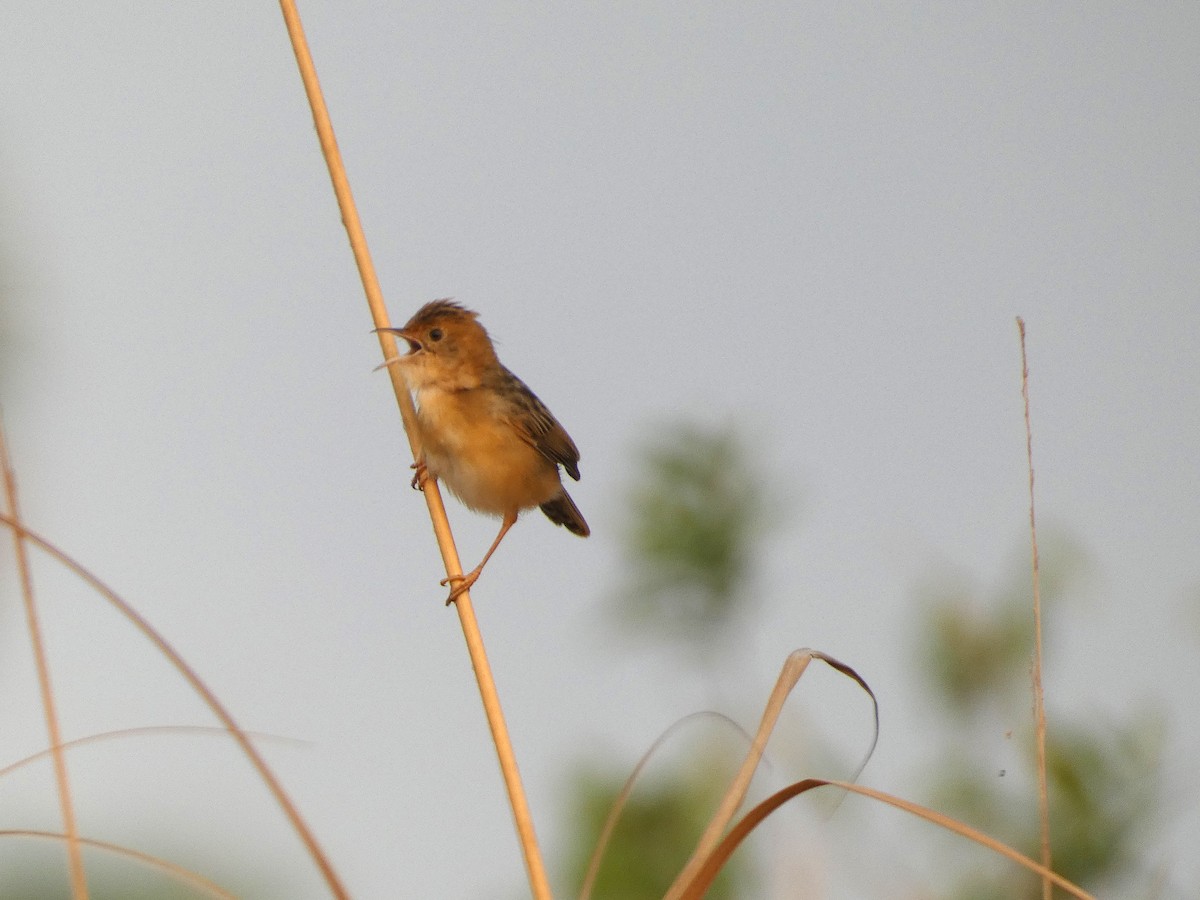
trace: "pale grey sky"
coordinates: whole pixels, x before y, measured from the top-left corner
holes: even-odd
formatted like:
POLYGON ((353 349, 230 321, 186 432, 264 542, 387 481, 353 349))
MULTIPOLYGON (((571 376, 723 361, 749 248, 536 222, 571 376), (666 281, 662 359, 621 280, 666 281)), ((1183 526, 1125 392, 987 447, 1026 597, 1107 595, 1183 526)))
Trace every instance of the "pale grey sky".
MULTIPOLYGON (((1173 808, 1147 866, 1166 864, 1175 887, 1200 884, 1198 782, 1200 451, 1200 7, 1193 4, 568 4, 312 3, 300 7, 394 322, 441 295, 479 309, 506 362, 550 405, 581 447, 583 480, 572 492, 594 530, 581 542, 532 515, 511 532, 474 594, 546 851, 554 860, 566 767, 589 746, 630 760, 674 719, 706 704, 706 687, 670 655, 616 641, 600 616, 605 586, 616 582, 620 496, 639 437, 676 416, 745 423, 801 512, 770 545, 758 622, 733 670, 738 698, 763 694, 789 649, 813 645, 855 664, 881 694, 885 732, 864 781, 909 796, 926 750, 907 647, 916 585, 934 567, 958 569, 986 595, 1028 551, 1016 315, 1029 324, 1040 517, 1075 534, 1096 565, 1059 617, 1047 678, 1049 708, 1116 721, 1149 704, 1165 710, 1173 808)), ((455 616, 443 608, 438 559, 421 500, 407 489, 409 459, 374 338, 277 6, 270 4, 49 5, 15 0, 0 31, 0 231, 8 282, 3 407, 29 522, 107 579, 174 641, 246 726, 313 742, 268 752, 358 898, 519 896, 524 877, 455 616)), ((181 844, 257 861, 241 838, 249 829, 295 873, 297 898, 324 894, 273 804, 219 740, 174 738, 112 744, 73 756, 83 831, 150 850, 147 821, 181 844)), ((99 603, 42 560, 36 567, 68 736, 145 724, 209 721, 171 672, 99 603)), ((45 746, 11 576, 5 576, 0 653, 0 764, 45 746)), ((854 749, 865 743, 866 705, 825 678, 804 695, 805 719, 854 749)), ((57 814, 45 769, 0 782, 0 827, 54 826, 57 814)), ((830 882, 828 896, 883 896, 881 886, 922 882, 901 851, 875 878, 830 882)), ((475 560, 496 526, 450 505, 463 559, 475 560)), ((855 856, 898 822, 883 812, 831 853, 855 856)))

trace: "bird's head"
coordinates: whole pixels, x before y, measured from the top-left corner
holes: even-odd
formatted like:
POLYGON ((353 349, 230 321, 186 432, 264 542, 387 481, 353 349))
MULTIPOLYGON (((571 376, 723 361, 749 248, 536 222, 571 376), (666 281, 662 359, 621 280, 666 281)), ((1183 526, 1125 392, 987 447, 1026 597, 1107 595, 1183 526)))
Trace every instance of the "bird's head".
POLYGON ((426 304, 401 328, 378 329, 395 334, 407 343, 409 352, 400 358, 408 383, 415 389, 434 387, 450 390, 478 386, 486 369, 499 364, 494 349, 485 329, 478 321, 478 314, 448 299, 439 299, 426 304))

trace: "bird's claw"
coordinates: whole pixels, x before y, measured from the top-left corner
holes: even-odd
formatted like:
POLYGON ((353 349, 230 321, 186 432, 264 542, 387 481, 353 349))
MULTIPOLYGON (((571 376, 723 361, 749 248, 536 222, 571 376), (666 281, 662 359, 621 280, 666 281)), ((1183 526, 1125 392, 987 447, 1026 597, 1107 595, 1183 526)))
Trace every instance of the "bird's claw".
POLYGON ((424 491, 424 486, 429 477, 428 471, 424 462, 414 462, 410 467, 416 471, 410 483, 411 488, 417 490, 424 491))
POLYGON ((460 595, 468 590, 477 580, 479 576, 479 572, 473 572, 465 575, 447 576, 438 583, 443 586, 452 585, 450 593, 444 605, 448 606, 457 599, 460 595))

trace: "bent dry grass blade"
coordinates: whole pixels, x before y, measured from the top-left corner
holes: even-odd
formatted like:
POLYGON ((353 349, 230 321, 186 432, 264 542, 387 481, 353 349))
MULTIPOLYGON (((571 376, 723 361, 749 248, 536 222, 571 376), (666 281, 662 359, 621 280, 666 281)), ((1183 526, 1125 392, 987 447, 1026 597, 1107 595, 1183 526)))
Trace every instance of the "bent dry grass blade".
POLYGON ((874 737, 864 760, 854 775, 856 779, 876 746, 879 725, 878 702, 866 681, 847 665, 819 651, 808 649, 792 651, 786 660, 766 705, 758 730, 742 765, 727 791, 718 809, 700 839, 692 855, 666 894, 664 900, 679 900, 704 868, 720 844, 724 833, 743 802, 771 735, 790 693, 813 660, 824 662, 856 682, 871 698, 874 712, 874 737))
POLYGON ((714 711, 700 711, 685 716, 673 723, 656 739, 639 760, 622 786, 606 817, 591 855, 579 896, 580 900, 589 900, 599 875, 604 856, 621 815, 629 800, 637 781, 650 761, 667 742, 686 726, 703 719, 714 719, 727 725, 743 737, 748 744, 754 739, 728 716, 714 711))
POLYGON ((970 840, 1010 860, 1049 881, 1080 900, 1096 900, 1093 896, 1076 885, 1005 844, 956 820, 928 808, 880 791, 847 782, 822 779, 805 779, 779 791, 752 809, 728 834, 698 868, 692 880, 677 896, 682 900, 701 900, 719 872, 742 841, 763 821, 789 800, 814 788, 828 786, 870 798, 902 810, 970 840))

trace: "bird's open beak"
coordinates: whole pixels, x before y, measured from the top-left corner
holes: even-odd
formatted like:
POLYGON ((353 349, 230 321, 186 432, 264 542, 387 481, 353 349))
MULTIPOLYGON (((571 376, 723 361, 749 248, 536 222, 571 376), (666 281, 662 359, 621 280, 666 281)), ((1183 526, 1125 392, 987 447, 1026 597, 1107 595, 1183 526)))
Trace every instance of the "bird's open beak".
POLYGON ((408 345, 409 351, 409 355, 414 354, 423 349, 422 344, 402 328, 382 328, 374 329, 375 333, 384 332, 394 334, 403 339, 408 345))

